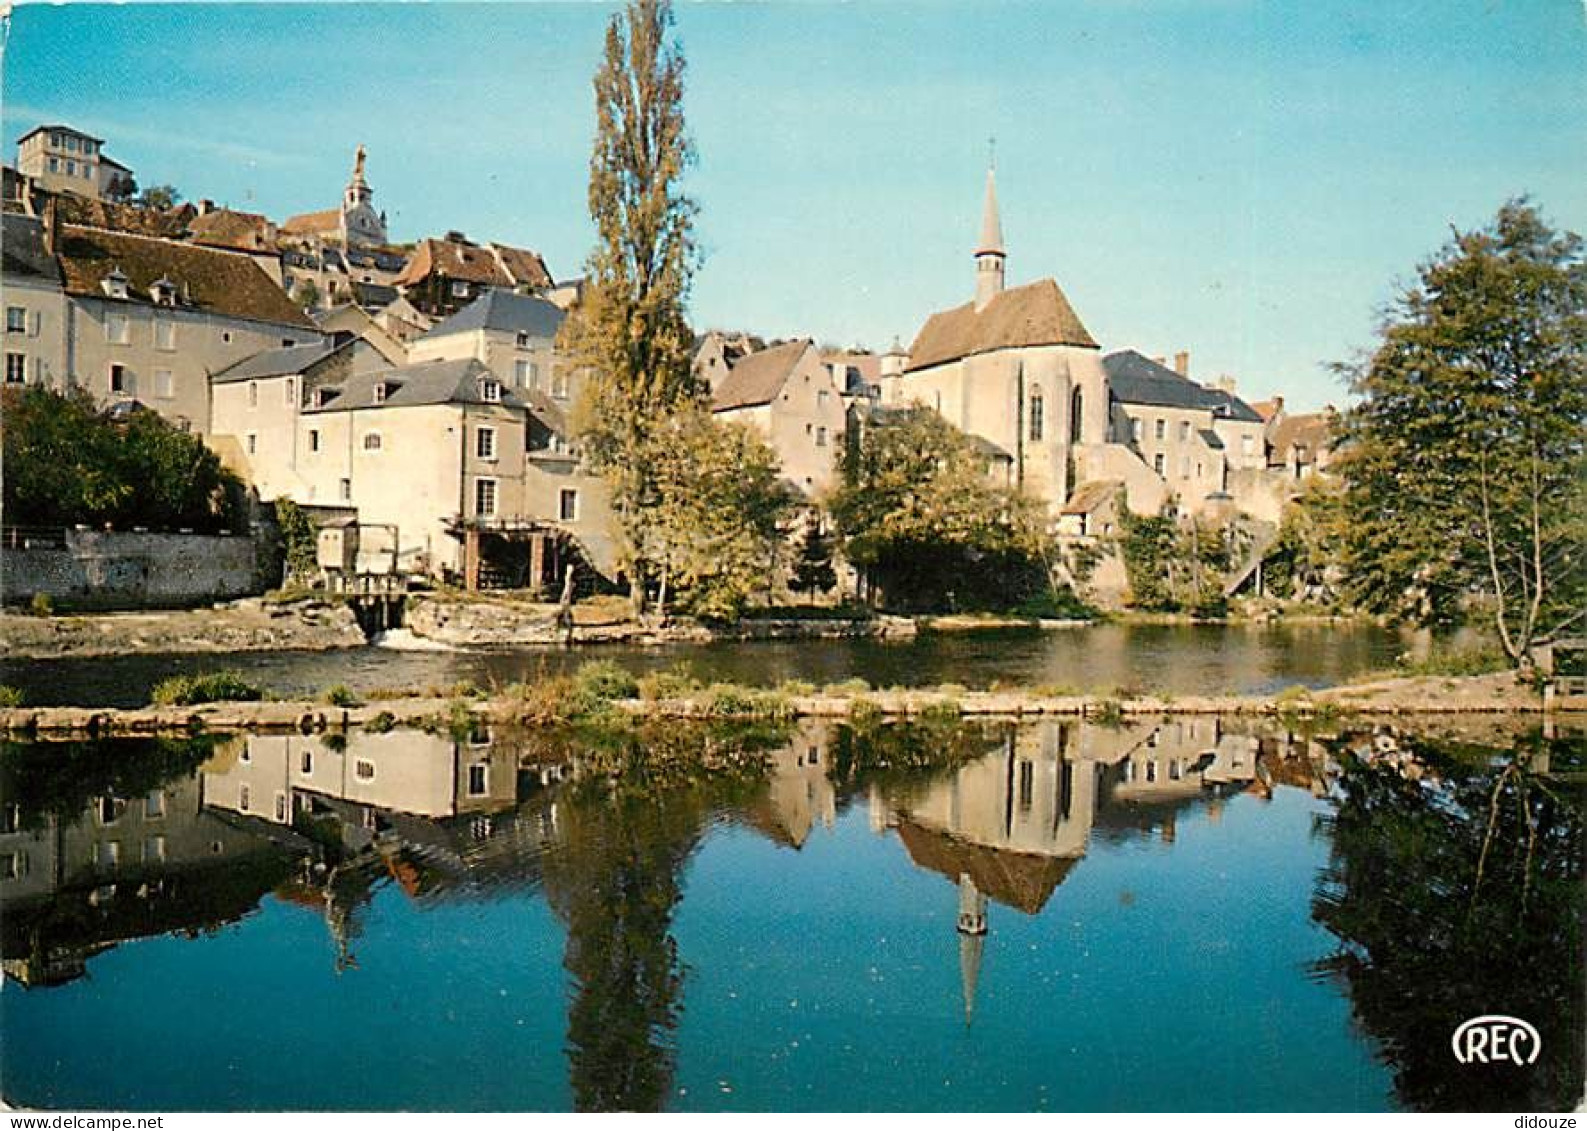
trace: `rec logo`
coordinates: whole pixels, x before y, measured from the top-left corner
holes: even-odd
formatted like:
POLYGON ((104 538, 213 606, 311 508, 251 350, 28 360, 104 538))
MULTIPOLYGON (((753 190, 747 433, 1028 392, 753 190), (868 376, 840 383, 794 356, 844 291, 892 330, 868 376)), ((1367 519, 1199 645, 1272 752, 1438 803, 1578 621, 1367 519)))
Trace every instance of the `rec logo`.
POLYGON ((1455 1057, 1461 1065, 1511 1062, 1519 1067, 1536 1062, 1541 1050, 1541 1038, 1535 1027, 1525 1020, 1505 1015, 1482 1015, 1465 1020, 1452 1034, 1451 1044, 1455 1057))

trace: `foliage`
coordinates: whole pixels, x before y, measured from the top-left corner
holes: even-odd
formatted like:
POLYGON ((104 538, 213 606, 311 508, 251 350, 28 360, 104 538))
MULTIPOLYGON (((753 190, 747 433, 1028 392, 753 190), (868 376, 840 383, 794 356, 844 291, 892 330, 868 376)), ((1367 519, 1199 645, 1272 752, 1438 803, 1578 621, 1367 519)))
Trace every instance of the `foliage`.
POLYGON ((777 455, 748 425, 718 422, 701 407, 680 409, 655 436, 663 441, 650 462, 656 502, 649 515, 646 536, 659 574, 658 609, 665 613, 670 595, 676 593, 677 603, 693 615, 716 621, 735 621, 755 592, 764 592, 777 569, 785 544, 783 527, 795 499, 781 479, 777 455))
POLYGON ((197 434, 177 428, 151 411, 139 411, 119 420, 99 409, 85 389, 61 394, 41 386, 9 387, 0 396, 4 417, 4 509, 9 523, 38 526, 111 525, 124 529, 139 526, 212 531, 233 528, 237 523, 241 486, 197 434))
POLYGON ((287 578, 307 578, 317 573, 317 551, 315 527, 301 507, 292 499, 282 496, 274 501, 274 512, 284 551, 287 578))
POLYGON ((1417 676, 1466 676, 1481 675, 1503 670, 1510 666, 1508 658, 1498 646, 1493 644, 1478 644, 1452 648, 1433 647, 1427 656, 1416 659, 1404 659, 1396 665, 1403 674, 1417 676))
POLYGON ((561 330, 561 347, 585 373, 584 392, 573 418, 584 456, 609 482, 635 608, 643 606, 646 582, 656 573, 661 551, 653 544, 655 511, 663 504, 655 473, 666 444, 658 438, 677 411, 701 400, 701 391, 691 370, 693 339, 683 311, 696 258, 693 228, 696 205, 682 192, 681 179, 693 156, 683 118, 684 61, 676 43, 667 41, 674 16, 667 0, 634 0, 608 25, 603 61, 594 79, 597 128, 590 165, 588 204, 599 238, 586 266, 587 287, 561 330))
POLYGON ((879 590, 888 605, 904 609, 1005 608, 1051 587, 1046 558, 1049 548, 1042 509, 1036 501, 1019 491, 996 485, 989 476, 986 457, 965 434, 930 409, 915 407, 891 413, 871 424, 844 455, 841 480, 828 502, 847 560, 861 571, 872 594, 879 590))
POLYGON ((607 660, 585 662, 576 671, 573 678, 573 686, 577 695, 591 706, 616 700, 637 698, 639 694, 638 682, 632 673, 615 662, 607 660))
POLYGON ((369 733, 379 734, 391 732, 396 726, 396 716, 390 711, 382 710, 364 722, 362 729, 369 733))
POLYGON ((1133 608, 1153 612, 1190 612, 1198 616, 1217 617, 1225 614, 1228 608, 1223 593, 1223 575, 1230 565, 1229 542, 1222 532, 1195 519, 1181 523, 1169 515, 1139 516, 1121 511, 1121 551, 1130 583, 1129 602, 1133 608))
POLYGON ((639 696, 646 701, 653 701, 686 698, 700 689, 700 683, 687 670, 676 668, 647 673, 638 679, 639 696))
POLYGON ((189 774, 215 753, 216 739, 208 737, 186 739, 122 738, 110 745, 96 740, 53 742, 0 743, 0 796, 19 811, 23 829, 41 828, 50 816, 69 823, 79 818, 96 797, 139 798, 173 778, 189 774))
POLYGON ((1265 589, 1273 596, 1295 602, 1305 602, 1324 607, 1336 604, 1338 597, 1338 568, 1345 536, 1344 491, 1341 481, 1333 475, 1308 477, 1299 493, 1284 509, 1277 538, 1264 559, 1263 572, 1265 589))
POLYGON ((47 593, 41 592, 35 592, 29 603, 29 612, 34 616, 44 618, 52 617, 54 610, 53 601, 47 593))
POLYGON ((137 198, 137 204, 144 208, 164 211, 175 207, 182 201, 182 195, 172 184, 151 185, 143 189, 137 198))
POLYGON ((10 685, 0 684, 0 708, 15 708, 23 706, 25 702, 25 695, 20 689, 10 685))
POLYGON ((828 592, 837 584, 837 575, 833 565, 833 549, 831 540, 818 515, 810 515, 807 519, 800 537, 788 587, 795 592, 816 595, 828 592))
POLYGON ((332 706, 347 708, 360 706, 362 701, 354 691, 344 684, 338 683, 325 691, 323 698, 324 702, 332 706))
POLYGON ((174 706, 226 701, 256 701, 263 698, 263 690, 245 681, 237 672, 214 672, 171 676, 158 682, 151 691, 151 703, 161 706, 174 706))
POLYGON ((1528 666, 1530 644, 1578 619, 1587 607, 1587 572, 1581 552, 1587 528, 1587 454, 1587 269, 1579 236, 1553 231, 1535 207, 1522 199, 1507 203, 1484 230, 1457 233, 1420 271, 1386 313, 1377 350, 1361 364, 1343 368, 1360 400, 1342 419, 1342 454, 1333 467, 1345 479, 1345 561, 1349 596, 1365 608, 1435 621, 1457 619, 1473 594, 1484 597, 1502 646, 1513 664, 1528 666))

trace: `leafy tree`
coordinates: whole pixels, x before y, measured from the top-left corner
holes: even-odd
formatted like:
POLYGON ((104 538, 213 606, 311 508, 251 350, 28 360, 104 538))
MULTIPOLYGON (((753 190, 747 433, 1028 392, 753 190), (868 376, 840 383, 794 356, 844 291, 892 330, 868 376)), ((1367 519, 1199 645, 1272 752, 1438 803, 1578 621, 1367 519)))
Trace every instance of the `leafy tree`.
POLYGON ((0 402, 4 417, 4 508, 8 523, 53 527, 80 524, 212 530, 228 528, 235 523, 240 485, 198 435, 179 429, 147 410, 119 420, 100 410, 85 390, 61 394, 40 386, 6 389, 0 402))
POLYGON ((152 185, 142 190, 137 199, 138 204, 146 209, 168 210, 177 206, 182 201, 182 195, 173 185, 152 185))
POLYGON ((311 577, 318 570, 317 537, 314 525, 299 505, 293 500, 283 496, 274 501, 275 515, 283 546, 286 577, 311 577))
POLYGON ((837 575, 833 565, 833 549, 831 541, 817 513, 808 517, 801 535, 789 585, 794 592, 814 595, 830 591, 837 584, 837 575))
POLYGON ((660 572, 658 608, 664 615, 669 593, 676 591, 681 605, 694 614, 716 620, 735 620, 750 597, 774 576, 784 545, 783 527, 793 507, 793 494, 781 479, 776 455, 758 434, 745 425, 719 423, 702 407, 677 413, 667 422, 651 464, 656 503, 647 516, 647 535, 660 572))
POLYGON ((312 278, 299 279, 292 289, 292 293, 299 305, 306 309, 316 309, 320 303, 320 290, 316 282, 312 278))
POLYGON ((1343 486, 1335 476, 1310 477, 1299 493, 1286 507, 1281 517, 1279 535, 1264 562, 1265 583, 1269 592, 1281 598, 1330 604, 1337 602, 1339 585, 1338 570, 1345 533, 1343 510, 1343 486))
POLYGON ((886 414, 871 424, 844 455, 841 481, 829 500, 829 509, 843 542, 844 557, 859 569, 873 598, 878 588, 890 604, 906 608, 975 607, 1003 609, 1050 588, 1044 515, 1039 504, 1019 491, 997 485, 988 474, 987 459, 970 438, 930 409, 915 407, 886 414))
POLYGON ((1342 421, 1343 453, 1334 467, 1347 483, 1345 556, 1351 596, 1366 608, 1414 613, 1425 619, 1454 619, 1475 594, 1485 599, 1504 652, 1518 667, 1529 667, 1531 644, 1580 618, 1587 602, 1582 553, 1584 530, 1584 419, 1587 415, 1587 267, 1578 235, 1553 231, 1534 206, 1521 199, 1505 204, 1489 227, 1456 234, 1420 271, 1387 312, 1376 351, 1358 367, 1343 367, 1360 399, 1342 421))
POLYGON ((133 201, 138 194, 139 190, 135 177, 130 172, 113 176, 107 186, 105 196, 114 203, 128 203, 133 201))
POLYGON ((1221 616, 1227 611, 1222 582, 1230 564, 1229 542, 1225 532, 1196 520, 1182 523, 1169 515, 1137 516, 1125 511, 1121 516, 1122 535, 1120 548, 1130 585, 1130 604, 1137 609, 1161 612, 1187 611, 1202 616, 1221 616))
POLYGON ((634 0, 608 26, 604 59, 594 79, 597 128, 590 166, 589 207, 599 238, 587 264, 588 287, 564 325, 562 346, 587 373, 584 392, 574 418, 585 458, 609 480, 635 606, 643 609, 646 580, 658 574, 662 547, 656 543, 655 512, 664 504, 655 475, 669 418, 703 396, 691 369, 693 339, 683 312, 696 257, 693 229, 696 206, 682 190, 681 179, 693 156, 683 118, 684 62, 676 43, 667 41, 674 16, 667 0, 634 0))

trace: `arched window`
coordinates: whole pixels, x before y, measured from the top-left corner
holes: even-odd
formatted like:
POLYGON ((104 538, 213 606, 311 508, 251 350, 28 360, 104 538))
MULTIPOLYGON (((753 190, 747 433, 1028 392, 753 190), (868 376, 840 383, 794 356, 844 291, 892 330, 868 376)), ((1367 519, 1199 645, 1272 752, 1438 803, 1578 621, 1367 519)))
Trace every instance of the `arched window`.
POLYGON ((1075 443, 1081 442, 1082 432, 1083 398, 1082 391, 1077 385, 1072 392, 1070 410, 1070 442, 1075 443))
POLYGON ((1044 397, 1039 389, 1032 392, 1029 403, 1029 439, 1034 442, 1043 440, 1044 429, 1044 397))

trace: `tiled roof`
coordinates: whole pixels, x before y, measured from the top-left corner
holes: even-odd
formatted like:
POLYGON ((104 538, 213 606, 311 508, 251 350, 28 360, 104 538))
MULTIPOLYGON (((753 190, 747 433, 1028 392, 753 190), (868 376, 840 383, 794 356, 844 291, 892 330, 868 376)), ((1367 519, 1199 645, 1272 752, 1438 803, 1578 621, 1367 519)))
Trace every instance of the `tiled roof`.
POLYGON ((360 409, 450 404, 498 404, 523 409, 524 403, 508 386, 502 383, 476 358, 428 362, 353 375, 324 406, 310 411, 332 412, 360 409), (499 401, 488 401, 482 392, 485 381, 495 382, 501 391, 499 401), (375 387, 381 384, 388 386, 384 400, 376 400, 375 387))
POLYGON ((1328 412, 1289 415, 1282 419, 1273 431, 1271 442, 1274 451, 1282 456, 1287 455, 1290 449, 1297 446, 1305 447, 1314 453, 1329 447, 1331 442, 1331 418, 1328 412))
POLYGON ((1046 279, 1000 292, 979 312, 973 302, 932 315, 919 332, 909 352, 908 373, 997 349, 1052 345, 1065 345, 1093 348, 1097 346, 1054 279, 1046 279))
POLYGON ((184 237, 197 211, 192 205, 184 204, 168 210, 158 210, 130 204, 122 204, 68 194, 54 195, 59 222, 137 234, 175 239, 184 237))
POLYGON ((1233 394, 1198 384, 1132 350, 1109 354, 1103 361, 1111 395, 1118 403, 1204 410, 1228 419, 1259 423, 1263 420, 1250 406, 1233 394))
POLYGON ((270 223, 266 216, 221 208, 194 216, 188 226, 191 241, 199 245, 254 252, 275 250, 270 235, 270 223))
POLYGON ((266 350, 241 360, 213 376, 212 383, 229 383, 302 373, 308 368, 336 351, 348 342, 338 344, 328 341, 266 350))
POLYGON ((549 285, 552 280, 542 258, 533 251, 496 244, 481 246, 463 241, 427 238, 421 241, 395 283, 400 286, 414 285, 434 274, 482 285, 510 288, 516 285, 540 287, 549 285))
POLYGON ((504 245, 492 243, 490 247, 497 255, 515 285, 538 288, 552 285, 553 280, 542 257, 532 250, 515 248, 504 245))
POLYGON ((488 330, 528 334, 533 338, 553 339, 566 316, 563 310, 545 299, 493 288, 425 333, 425 338, 441 338, 455 333, 488 330))
POLYGON ((715 392, 712 405, 714 412, 767 404, 774 400, 785 382, 812 344, 807 338, 747 354, 734 364, 715 392))
POLYGON ((940 874, 956 883, 965 875, 970 876, 979 890, 990 898, 1031 916, 1039 912, 1076 864, 1075 858, 1049 856, 995 848, 975 843, 906 819, 898 824, 898 836, 914 863, 940 874))
POLYGON ((339 209, 329 209, 320 211, 292 216, 281 224, 280 229, 283 234, 308 235, 339 229, 341 221, 341 213, 339 209))
POLYGON ((313 330, 315 325, 250 256, 155 238, 63 225, 57 255, 69 294, 103 297, 102 280, 117 268, 128 278, 129 294, 136 300, 149 301, 149 286, 164 277, 177 285, 180 305, 226 316, 256 320, 313 330))

